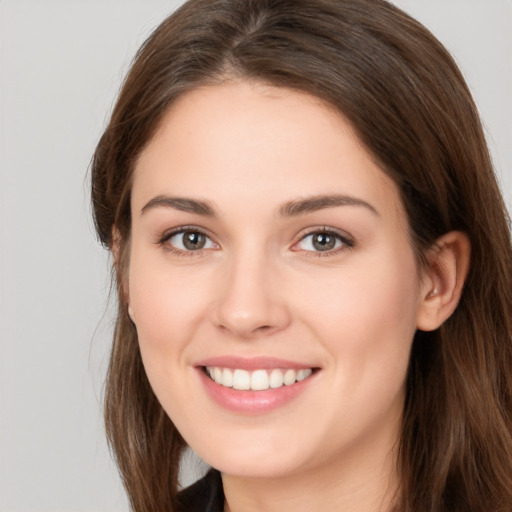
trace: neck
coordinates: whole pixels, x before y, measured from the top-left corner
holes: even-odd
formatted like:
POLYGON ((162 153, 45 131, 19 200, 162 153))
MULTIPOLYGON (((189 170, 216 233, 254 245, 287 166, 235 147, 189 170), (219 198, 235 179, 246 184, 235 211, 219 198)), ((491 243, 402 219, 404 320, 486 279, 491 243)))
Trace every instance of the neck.
POLYGON ((374 450, 362 457, 360 452, 356 458, 347 453, 335 460, 333 464, 321 467, 316 467, 290 475, 270 478, 249 478, 222 474, 224 491, 226 498, 226 512, 247 512, 257 510, 261 512, 308 512, 319 510, 362 512, 391 512, 398 493, 398 478, 396 468, 397 455, 396 448, 378 453, 374 450))

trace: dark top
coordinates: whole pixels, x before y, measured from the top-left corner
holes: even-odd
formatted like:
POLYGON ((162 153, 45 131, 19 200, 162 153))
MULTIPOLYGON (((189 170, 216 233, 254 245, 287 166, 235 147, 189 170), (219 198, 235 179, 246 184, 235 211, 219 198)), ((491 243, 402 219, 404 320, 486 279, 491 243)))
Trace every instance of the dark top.
POLYGON ((185 489, 179 493, 178 497, 180 508, 183 512, 223 512, 224 508, 224 496, 221 477, 218 471, 211 469, 204 477, 185 489))

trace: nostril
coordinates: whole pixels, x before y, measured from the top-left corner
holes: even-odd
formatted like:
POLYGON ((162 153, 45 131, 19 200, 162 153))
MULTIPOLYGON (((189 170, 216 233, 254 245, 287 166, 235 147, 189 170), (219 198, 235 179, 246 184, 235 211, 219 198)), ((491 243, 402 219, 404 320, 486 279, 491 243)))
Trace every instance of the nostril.
POLYGON ((249 325, 233 324, 221 324, 223 323, 217 325, 222 331, 232 333, 238 337, 245 338, 250 338, 269 335, 280 330, 278 326, 274 326, 270 324, 266 324, 258 326, 249 325))

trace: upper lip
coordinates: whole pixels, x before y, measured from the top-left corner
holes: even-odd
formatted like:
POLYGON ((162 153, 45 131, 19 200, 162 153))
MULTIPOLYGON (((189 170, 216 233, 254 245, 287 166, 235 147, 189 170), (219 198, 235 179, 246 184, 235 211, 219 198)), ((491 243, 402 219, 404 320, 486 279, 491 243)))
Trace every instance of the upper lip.
POLYGON ((195 366, 200 367, 217 367, 235 369, 243 369, 249 371, 260 369, 302 369, 315 368, 315 365, 307 364, 295 361, 287 360, 279 358, 262 356, 253 357, 237 356, 218 356, 199 361, 195 363, 195 366))

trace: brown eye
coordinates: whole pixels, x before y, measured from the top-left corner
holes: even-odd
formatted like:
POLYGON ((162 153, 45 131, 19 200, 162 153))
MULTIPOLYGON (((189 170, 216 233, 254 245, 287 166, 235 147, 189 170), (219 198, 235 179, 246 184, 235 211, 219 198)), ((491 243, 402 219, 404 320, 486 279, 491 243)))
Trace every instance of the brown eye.
POLYGON ((184 232, 182 236, 183 245, 186 249, 191 250, 199 250, 205 247, 206 242, 206 238, 204 234, 197 232, 190 231, 188 232, 184 232))
POLYGON ((199 251, 203 249, 212 249, 218 247, 208 236, 200 231, 187 230, 175 232, 161 241, 173 249, 184 252, 188 252, 199 251))
POLYGON ((337 239, 332 234, 328 233, 317 233, 312 235, 312 244, 315 249, 319 251, 325 251, 334 249, 336 244, 337 239))
POLYGON ((337 249, 353 247, 353 242, 337 233, 332 231, 325 231, 321 231, 313 232, 303 237, 296 246, 297 249, 308 252, 317 253, 321 253, 336 252, 337 249))

